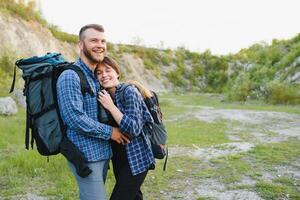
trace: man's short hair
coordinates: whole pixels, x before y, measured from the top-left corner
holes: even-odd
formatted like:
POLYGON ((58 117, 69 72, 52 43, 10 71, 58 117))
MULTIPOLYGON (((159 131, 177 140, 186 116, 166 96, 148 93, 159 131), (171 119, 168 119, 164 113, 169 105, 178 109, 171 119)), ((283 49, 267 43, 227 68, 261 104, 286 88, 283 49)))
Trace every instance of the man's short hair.
POLYGON ((104 29, 102 25, 94 24, 89 24, 84 26, 80 29, 79 34, 79 41, 83 40, 84 38, 84 33, 86 30, 91 28, 96 30, 100 32, 104 32, 104 29))

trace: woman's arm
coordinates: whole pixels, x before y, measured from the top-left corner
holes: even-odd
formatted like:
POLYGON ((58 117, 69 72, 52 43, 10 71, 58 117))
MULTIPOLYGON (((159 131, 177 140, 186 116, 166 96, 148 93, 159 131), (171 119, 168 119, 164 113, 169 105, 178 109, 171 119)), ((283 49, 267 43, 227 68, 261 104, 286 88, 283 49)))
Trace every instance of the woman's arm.
POLYGON ((119 128, 120 128, 121 132, 125 132, 129 134, 131 137, 135 137, 139 136, 142 131, 144 123, 144 116, 143 118, 144 109, 147 109, 142 97, 140 93, 134 86, 129 86, 131 87, 126 87, 125 91, 123 93, 124 97, 122 101, 122 97, 118 98, 120 102, 123 106, 121 107, 124 107, 122 120, 121 120, 119 128))
POLYGON ((139 92, 133 87, 127 87, 126 91, 124 91, 125 98, 125 102, 121 102, 125 108, 124 113, 122 113, 119 109, 113 102, 110 96, 106 91, 101 93, 99 93, 98 99, 103 106, 109 111, 119 126, 120 129, 122 133, 126 133, 127 134, 131 137, 136 137, 142 132, 143 124, 143 108, 142 104, 144 103, 142 98, 139 92))

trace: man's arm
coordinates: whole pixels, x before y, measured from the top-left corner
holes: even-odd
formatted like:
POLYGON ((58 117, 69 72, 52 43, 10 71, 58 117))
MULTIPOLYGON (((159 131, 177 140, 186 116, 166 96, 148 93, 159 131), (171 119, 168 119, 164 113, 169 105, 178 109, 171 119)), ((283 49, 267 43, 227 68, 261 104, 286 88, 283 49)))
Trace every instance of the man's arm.
POLYGON ((62 118, 67 127, 71 129, 75 130, 81 133, 92 137, 99 138, 107 140, 111 138, 112 134, 112 127, 101 123, 92 119, 84 112, 83 107, 83 97, 81 91, 80 80, 78 75, 74 71, 70 70, 65 70, 60 76, 57 82, 57 94, 58 104, 62 118))
POLYGON ((113 127, 112 130, 112 132, 111 139, 115 141, 119 144, 126 144, 130 142, 130 141, 127 136, 124 135, 124 133, 121 133, 119 128, 117 128, 113 127))

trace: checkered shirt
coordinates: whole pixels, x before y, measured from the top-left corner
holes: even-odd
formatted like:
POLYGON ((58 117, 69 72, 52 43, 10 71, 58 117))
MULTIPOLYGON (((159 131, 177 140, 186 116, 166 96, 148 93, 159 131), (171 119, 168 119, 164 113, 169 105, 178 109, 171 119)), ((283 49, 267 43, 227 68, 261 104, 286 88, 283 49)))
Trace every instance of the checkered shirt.
POLYGON ((145 135, 143 131, 143 126, 147 123, 153 124, 153 120, 151 115, 148 110, 143 100, 141 95, 135 87, 131 86, 126 87, 124 92, 125 102, 121 102, 122 99, 121 94, 121 90, 122 84, 119 84, 116 89, 115 98, 115 102, 120 111, 124 114, 120 123, 120 127, 121 132, 127 133, 133 138, 130 143, 125 146, 131 171, 133 175, 141 173, 149 169, 150 165, 155 163, 154 157, 151 149, 151 145, 149 139, 145 135))
POLYGON ((111 137, 112 127, 101 123, 99 123, 97 116, 97 102, 96 95, 100 88, 98 81, 96 80, 92 71, 79 59, 75 63, 75 65, 79 66, 86 76, 89 84, 95 95, 86 94, 83 97, 81 90, 80 79, 76 72, 72 70, 67 70, 62 73, 58 79, 57 84, 57 95, 58 103, 63 122, 67 125, 67 136, 84 155, 88 162, 90 162, 108 159, 111 157, 112 153, 109 140, 111 137))

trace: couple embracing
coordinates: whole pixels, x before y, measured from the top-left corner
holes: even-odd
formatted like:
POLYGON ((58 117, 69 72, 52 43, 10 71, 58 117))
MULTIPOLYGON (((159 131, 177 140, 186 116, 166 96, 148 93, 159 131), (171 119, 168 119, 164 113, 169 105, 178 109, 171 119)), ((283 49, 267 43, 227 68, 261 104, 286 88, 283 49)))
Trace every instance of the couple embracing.
POLYGON ((104 181, 106 177, 107 164, 110 158, 112 160, 113 170, 116 182, 110 197, 111 200, 133 200, 144 199, 140 189, 149 169, 153 168, 155 163, 149 140, 147 140, 143 131, 143 126, 148 123, 152 124, 153 120, 145 104, 141 95, 134 86, 130 86, 123 88, 124 84, 120 83, 119 79, 121 72, 120 68, 114 60, 106 55, 107 47, 104 29, 101 25, 94 24, 90 24, 81 28, 79 35, 80 58, 74 64, 78 66, 83 72, 94 94, 87 94, 83 96, 81 92, 80 80, 76 72, 69 70, 64 71, 60 76, 57 82, 57 97, 62 119, 67 127, 67 136, 82 153, 87 161, 87 166, 93 171, 88 176, 83 178, 77 175, 76 170, 72 163, 68 162, 70 168, 76 180, 79 190, 79 195, 81 200, 102 200, 107 199, 105 190, 104 181), (106 124, 99 121, 99 103, 110 113, 111 118, 106 124), (100 91, 100 86, 105 89, 100 91), (123 94, 125 101, 121 98, 123 94))

